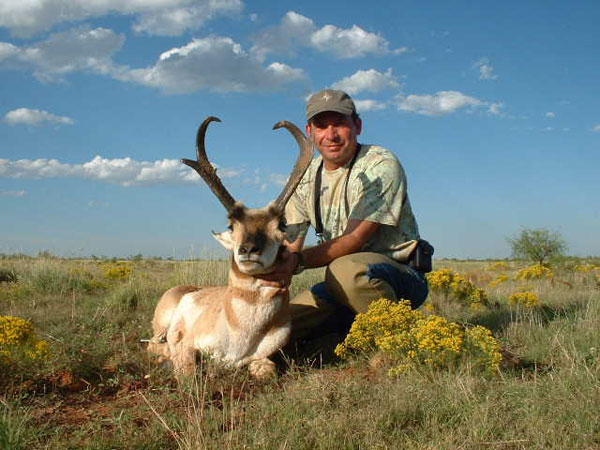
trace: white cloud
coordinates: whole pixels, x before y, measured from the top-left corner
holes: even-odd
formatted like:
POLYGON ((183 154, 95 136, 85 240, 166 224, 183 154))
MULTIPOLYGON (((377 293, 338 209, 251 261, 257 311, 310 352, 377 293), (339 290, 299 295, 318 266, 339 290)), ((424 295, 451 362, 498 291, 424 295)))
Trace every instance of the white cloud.
POLYGON ((40 32, 49 30, 57 24, 65 22, 76 22, 91 18, 104 16, 109 14, 136 15, 135 31, 152 34, 171 35, 181 34, 185 31, 198 29, 217 15, 227 14, 240 12, 243 8, 243 0, 0 0, 0 27, 7 27, 13 35, 21 37, 30 37, 40 32))
POLYGON ((142 14, 133 28, 138 32, 145 32, 149 34, 164 35, 179 35, 183 33, 187 30, 194 30, 198 29, 215 16, 224 13, 235 13, 240 12, 243 8, 243 2, 240 0, 207 0, 194 3, 190 5, 174 8, 164 8, 142 14))
POLYGON ((592 131, 596 132, 600 132, 600 124, 597 125, 592 128, 592 131))
POLYGON ((397 108, 404 111, 433 116, 449 114, 463 108, 481 106, 486 104, 486 103, 457 91, 441 91, 433 95, 410 95, 406 96, 402 95, 396 97, 396 104, 397 108))
POLYGON ((163 52, 153 66, 145 68, 133 68, 115 64, 111 56, 122 47, 125 38, 111 30, 103 28, 90 29, 78 28, 66 32, 53 34, 46 40, 22 48, 0 42, 0 66, 21 68, 33 70, 38 79, 45 81, 57 81, 70 72, 80 71, 109 76, 117 80, 131 82, 159 89, 169 93, 186 93, 198 90, 209 90, 223 92, 241 92, 276 89, 284 85, 292 84, 306 79, 305 71, 277 62, 266 66, 254 56, 244 51, 240 45, 229 38, 216 36, 193 40, 186 45, 163 52))
POLYGON ((0 42, 0 63, 11 58, 15 56, 19 53, 19 48, 14 45, 10 43, 4 42, 0 42))
POLYGON ((162 54, 154 66, 144 69, 131 69, 115 72, 114 76, 123 81, 129 81, 160 89, 170 93, 184 93, 199 90, 208 90, 220 92, 241 92, 276 89, 282 86, 304 80, 306 76, 302 69, 296 69, 281 63, 275 62, 265 67, 254 57, 243 50, 241 45, 226 37, 213 36, 201 39, 195 39, 183 47, 174 48, 162 54))
POLYGON ((12 191, 6 190, 0 190, 0 197, 22 197, 26 194, 25 190, 12 191))
MULTIPOLYGON (((6 159, 0 159, 0 177, 23 179, 70 178, 87 179, 125 186, 137 186, 162 184, 199 183, 204 183, 196 172, 175 159, 166 159, 154 161, 138 161, 128 158, 107 159, 97 155, 90 161, 81 164, 63 163, 55 159, 42 159, 32 160, 24 159, 13 161, 6 159)), ((222 168, 213 163, 221 179, 239 179, 244 173, 243 169, 222 168)))
POLYGON ((474 67, 478 68, 479 72, 479 80, 494 80, 499 77, 493 73, 494 69, 487 58, 482 58, 474 64, 474 67))
POLYGON ((71 125, 75 122, 71 118, 63 116, 56 115, 43 110, 23 108, 19 108, 6 113, 3 120, 10 125, 15 125, 22 124, 38 126, 44 123, 63 124, 71 125))
MULTIPOLYGON (((355 24, 351 29, 345 29, 339 28, 333 25, 327 25, 316 31, 311 37, 311 45, 319 51, 332 53, 339 58, 351 58, 362 57, 368 54, 385 54, 390 53, 388 41, 379 35, 367 32, 355 24)), ((395 52, 401 53, 400 49, 395 52)))
POLYGON ((290 10, 282 19, 279 25, 264 29, 253 38, 254 44, 251 51, 263 59, 268 53, 285 54, 292 54, 295 47, 309 47, 321 52, 332 54, 335 58, 344 59, 362 57, 368 54, 396 54, 409 51, 405 48, 391 50, 389 42, 378 34, 368 32, 356 25, 346 29, 332 25, 328 25, 318 28, 313 20, 290 10))
POLYGON ((388 108, 386 103, 368 99, 366 100, 355 100, 354 102, 358 113, 364 113, 362 112, 381 110, 388 108))
POLYGON ((400 84, 392 73, 392 69, 390 68, 384 74, 374 69, 364 70, 360 70, 348 77, 342 79, 332 85, 332 89, 339 89, 344 91, 351 95, 354 95, 364 91, 377 92, 390 88, 394 89, 400 87, 400 84))
POLYGON ((554 112, 546 112, 545 115, 545 117, 554 119, 556 116, 554 112))
POLYGON ((489 105, 488 112, 492 115, 502 115, 502 113, 501 109, 502 109, 504 105, 501 103, 492 103, 489 105))
POLYGON ((289 178, 289 175, 285 175, 273 173, 272 173, 268 175, 268 177, 269 181, 278 186, 283 187, 287 182, 289 178))
POLYGON ((28 46, 19 47, 5 43, 0 43, 0 64, 10 67, 19 67, 33 70, 35 75, 40 79, 46 81, 54 81, 61 78, 65 74, 76 71, 91 71, 97 73, 105 73, 113 69, 112 54, 122 47, 125 37, 105 28, 77 28, 65 32, 52 34, 48 39, 28 46))

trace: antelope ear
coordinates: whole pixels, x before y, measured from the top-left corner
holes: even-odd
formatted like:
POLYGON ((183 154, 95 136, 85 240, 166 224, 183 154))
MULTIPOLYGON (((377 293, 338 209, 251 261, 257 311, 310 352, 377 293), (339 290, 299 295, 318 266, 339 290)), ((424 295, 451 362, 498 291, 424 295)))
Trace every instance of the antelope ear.
POLYGON ((233 251, 234 247, 234 243, 232 234, 233 234, 231 230, 229 230, 219 233, 212 232, 214 238, 225 248, 230 251, 233 251))

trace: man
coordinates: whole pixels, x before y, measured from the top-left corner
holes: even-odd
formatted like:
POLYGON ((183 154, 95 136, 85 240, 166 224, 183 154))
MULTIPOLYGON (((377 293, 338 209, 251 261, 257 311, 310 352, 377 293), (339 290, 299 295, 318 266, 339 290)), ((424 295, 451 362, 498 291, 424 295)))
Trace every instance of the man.
POLYGON ((283 266, 273 279, 279 279, 283 285, 288 285, 292 276, 307 268, 327 266, 325 281, 302 293, 291 301, 292 331, 294 337, 303 337, 322 324, 332 324, 331 320, 352 317, 357 313, 365 313, 370 303, 382 297, 392 300, 409 299, 414 309, 423 303, 428 293, 427 281, 423 273, 410 267, 408 263, 419 239, 418 227, 408 199, 406 178, 402 167, 393 153, 379 146, 359 144, 357 139, 362 129, 362 122, 357 113, 352 99, 343 91, 326 89, 311 96, 307 104, 307 120, 306 131, 320 154, 312 163, 286 207, 286 218, 290 240, 287 257, 283 266), (313 247, 302 249, 309 224, 321 235, 320 243, 313 247))

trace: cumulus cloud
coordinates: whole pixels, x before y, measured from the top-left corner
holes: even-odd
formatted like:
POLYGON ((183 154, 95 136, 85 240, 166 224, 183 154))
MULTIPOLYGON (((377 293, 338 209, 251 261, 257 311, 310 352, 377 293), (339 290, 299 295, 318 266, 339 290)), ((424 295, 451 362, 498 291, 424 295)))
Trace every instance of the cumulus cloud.
POLYGON ((387 108, 387 103, 374 100, 367 99, 365 100, 355 100, 354 102, 358 113, 362 113, 362 112, 382 110, 387 108))
POLYGON ((292 84, 306 79, 305 71, 277 62, 266 65, 253 55, 243 50, 242 46, 228 37, 213 36, 201 39, 195 39, 181 47, 176 47, 162 53, 154 65, 146 68, 133 68, 115 63, 112 58, 114 53, 122 47, 125 38, 111 30, 103 28, 90 29, 79 28, 64 32, 52 34, 48 39, 28 46, 19 47, 6 43, 0 43, 0 66, 32 70, 41 81, 59 81, 69 72, 80 71, 108 76, 121 81, 131 82, 159 89, 168 93, 186 93, 198 90, 209 90, 221 92, 243 92, 276 89, 284 85, 292 84))
POLYGON ((153 67, 142 69, 132 69, 115 73, 115 77, 124 81, 129 81, 160 89, 170 93, 185 93, 203 89, 221 92, 242 92, 273 89, 306 79, 303 69, 296 69, 281 63, 275 62, 265 66, 256 58, 243 50, 240 44, 227 37, 212 36, 207 38, 195 39, 183 47, 174 48, 163 53, 153 67))
MULTIPOLYGON (((72 178, 85 179, 120 185, 125 187, 170 184, 202 184, 202 180, 195 171, 175 159, 166 159, 154 161, 136 161, 129 157, 112 159, 96 156, 90 161, 78 164, 60 162, 56 159, 38 159, 34 160, 24 159, 12 161, 7 159, 0 159, 0 177, 22 179, 72 178)), ((267 181, 267 185, 283 186, 286 182, 288 175, 283 175, 272 173, 261 175, 257 170, 253 176, 247 176, 245 169, 224 168, 213 163, 220 178, 224 181, 230 179, 241 180, 244 184, 260 187, 267 181)))
POLYGON ((74 122, 72 118, 56 115, 43 110, 23 108, 19 108, 5 113, 4 120, 5 122, 11 125, 23 124, 36 126, 44 123, 72 125, 74 122))
POLYGON ((399 110, 425 115, 434 116, 450 114, 462 108, 475 107, 485 105, 485 102, 457 91, 441 91, 433 95, 410 95, 406 96, 402 95, 395 97, 396 105, 399 110))
POLYGON ((15 37, 30 37, 40 32, 49 30, 57 24, 65 22, 76 22, 109 14, 134 15, 136 19, 134 26, 134 31, 163 35, 176 35, 188 30, 200 29, 207 21, 219 15, 240 12, 244 6, 242 0, 154 0, 150 1, 138 0, 40 0, 28 1, 0 0, 0 27, 7 27, 15 37))
POLYGON ((63 75, 76 71, 89 71, 97 73, 106 73, 113 70, 112 55, 122 47, 125 37, 105 28, 88 29, 84 27, 50 35, 48 39, 27 46, 19 47, 6 43, 0 43, 0 65, 6 67, 32 69, 38 79, 45 81, 55 81, 61 79, 63 75))
POLYGON ((364 70, 359 70, 354 74, 339 81, 333 84, 332 88, 342 90, 351 95, 354 95, 364 91, 373 92, 377 92, 391 88, 393 89, 401 87, 393 73, 391 68, 384 73, 382 73, 374 69, 364 70))
POLYGON ((159 35, 179 35, 183 33, 187 30, 196 30, 203 26, 206 22, 223 13, 235 13, 240 12, 243 8, 243 2, 240 0, 205 0, 188 5, 174 8, 162 8, 155 11, 150 11, 142 13, 137 22, 133 27, 135 31, 159 35))
POLYGON ((599 132, 600 134, 600 124, 597 125, 592 128, 592 131, 597 132, 599 132))
POLYGON ((26 193, 26 191, 24 190, 13 191, 7 190, 0 190, 0 197, 23 197, 26 193))
POLYGON ((494 80, 499 77, 494 73, 494 69, 487 58, 482 58, 473 65, 479 70, 479 80, 494 80))
POLYGON ((407 52, 406 47, 392 50, 388 41, 379 34, 369 32, 356 25, 346 29, 331 25, 325 25, 319 29, 312 19, 290 10, 282 19, 279 25, 267 28, 254 36, 252 51, 262 59, 269 53, 282 54, 292 54, 295 47, 305 47, 312 48, 317 51, 332 54, 335 58, 344 59, 362 57, 368 54, 388 54, 407 52))

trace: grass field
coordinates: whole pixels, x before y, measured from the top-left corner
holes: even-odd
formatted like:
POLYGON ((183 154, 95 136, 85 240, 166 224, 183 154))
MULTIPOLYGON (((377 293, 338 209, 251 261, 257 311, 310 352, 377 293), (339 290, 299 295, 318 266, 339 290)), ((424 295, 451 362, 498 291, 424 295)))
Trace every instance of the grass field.
MULTIPOLYGON (((390 378, 389 364, 367 353, 348 360, 333 359, 326 339, 303 343, 296 353, 279 355, 280 374, 276 380, 258 382, 249 378, 245 370, 229 371, 206 361, 199 366, 195 380, 179 385, 169 370, 155 365, 139 340, 150 336, 153 308, 162 291, 176 284, 225 285, 228 267, 227 261, 172 261, 152 260, 120 261, 6 257, 0 260, 0 316, 25 318, 33 326, 27 348, 19 349, 0 337, 0 449, 456 449, 600 449, 600 260, 567 259, 552 265, 553 277, 515 278, 527 264, 522 261, 435 261, 435 270, 450 269, 487 294, 484 304, 461 301, 450 291, 433 291, 423 309, 426 314, 436 314, 467 327, 481 325, 489 328, 502 347, 503 359, 500 369, 489 375, 476 371, 468 359, 450 368, 416 367, 390 378), (508 300, 517 292, 533 292, 540 303, 531 305, 508 300)), ((309 270, 294 279, 292 295, 320 280, 323 270, 309 270)), ((18 324, 5 320, 4 332, 18 324)))

